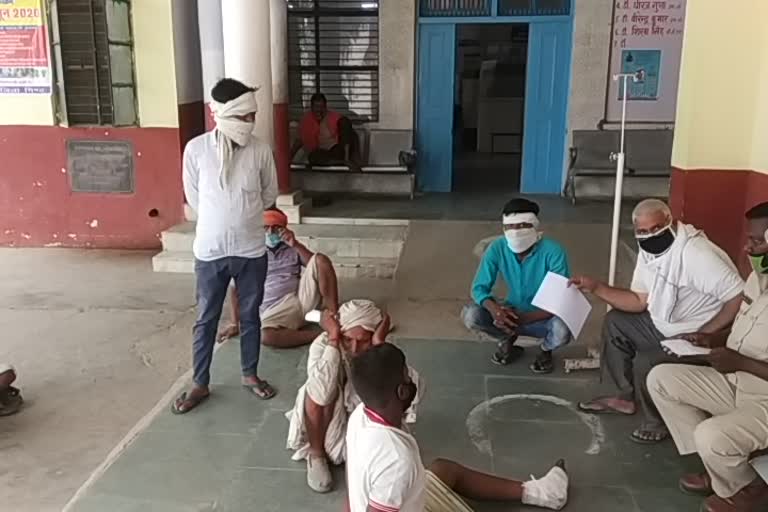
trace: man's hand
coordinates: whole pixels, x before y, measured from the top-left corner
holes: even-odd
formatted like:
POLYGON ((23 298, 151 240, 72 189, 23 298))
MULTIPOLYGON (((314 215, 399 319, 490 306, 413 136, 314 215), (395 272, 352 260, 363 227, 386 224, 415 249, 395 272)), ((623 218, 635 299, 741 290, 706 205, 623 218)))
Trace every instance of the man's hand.
POLYGON ((338 347, 342 336, 340 322, 339 324, 338 315, 333 313, 329 310, 323 310, 321 317, 320 326, 328 335, 328 341, 330 346, 338 347))
POLYGON ((294 233, 290 230, 286 228, 283 228, 281 234, 281 238, 284 243, 290 247, 295 247, 297 241, 294 233))
POLYGON ((737 352, 724 347, 719 347, 713 349, 706 359, 712 367, 721 373, 733 373, 737 371, 742 371, 746 358, 737 352))
POLYGON ((514 309, 502 306, 494 302, 489 302, 486 306, 493 317, 494 325, 499 328, 508 333, 512 333, 515 332, 519 324, 519 318, 517 313, 514 309))
POLYGON ((568 281, 568 286, 573 286, 583 292, 594 293, 599 286, 600 282, 590 277, 584 276, 574 276, 568 281))
POLYGON ((680 335, 679 338, 688 341, 692 344, 699 347, 708 348, 715 348, 716 345, 712 344, 715 340, 715 336, 711 333, 695 332, 697 333, 692 333, 684 334, 680 335))
POLYGON ((381 321, 377 327, 375 332, 373 333, 372 342, 373 345, 380 345, 386 343, 386 338, 390 331, 391 327, 391 318, 388 313, 384 313, 381 321))

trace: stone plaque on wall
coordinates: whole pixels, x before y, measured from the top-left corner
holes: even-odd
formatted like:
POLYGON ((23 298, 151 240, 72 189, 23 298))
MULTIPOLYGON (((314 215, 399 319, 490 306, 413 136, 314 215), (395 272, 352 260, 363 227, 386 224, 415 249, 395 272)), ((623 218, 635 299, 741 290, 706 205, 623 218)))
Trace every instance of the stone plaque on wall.
POLYGON ((111 193, 124 194, 133 193, 135 181, 134 168, 133 147, 130 142, 120 141, 71 140, 67 142, 68 162, 71 187, 74 192, 95 193, 111 193))

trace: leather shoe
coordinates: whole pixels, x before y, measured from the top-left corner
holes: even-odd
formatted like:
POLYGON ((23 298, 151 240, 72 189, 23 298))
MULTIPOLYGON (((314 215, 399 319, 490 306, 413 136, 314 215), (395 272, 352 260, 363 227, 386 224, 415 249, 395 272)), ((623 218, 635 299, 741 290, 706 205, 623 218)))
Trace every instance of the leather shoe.
POLYGON ((701 510, 703 512, 761 512, 768 503, 768 486, 759 478, 751 484, 740 491, 730 498, 721 498, 715 495, 711 496, 704 501, 701 510))
POLYGON ((713 492, 711 485, 711 479, 708 473, 705 472, 701 473, 695 473, 687 474, 680 478, 679 483, 679 487, 681 491, 687 494, 695 495, 710 496, 713 492))

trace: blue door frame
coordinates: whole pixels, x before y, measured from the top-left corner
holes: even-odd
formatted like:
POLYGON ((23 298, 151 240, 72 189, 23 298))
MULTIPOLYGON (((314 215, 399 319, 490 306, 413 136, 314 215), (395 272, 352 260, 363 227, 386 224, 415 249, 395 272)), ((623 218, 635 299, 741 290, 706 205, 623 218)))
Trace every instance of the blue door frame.
POLYGON ((570 88, 573 29, 573 4, 568 16, 419 17, 418 68, 416 115, 416 146, 419 152, 418 183, 420 190, 428 192, 451 192, 453 177, 453 131, 457 25, 487 23, 525 23, 529 25, 529 33, 524 124, 521 192, 532 194, 562 194, 566 171, 568 97, 570 88))

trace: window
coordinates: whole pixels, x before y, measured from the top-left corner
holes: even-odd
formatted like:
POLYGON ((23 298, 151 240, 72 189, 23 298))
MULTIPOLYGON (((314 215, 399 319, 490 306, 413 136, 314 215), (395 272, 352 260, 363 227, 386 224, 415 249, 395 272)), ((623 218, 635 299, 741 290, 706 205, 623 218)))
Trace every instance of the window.
POLYGON ((59 92, 59 113, 61 121, 70 125, 101 125, 124 126, 137 124, 130 11, 130 0, 53 0, 51 6, 51 18, 53 22, 53 42, 59 92))
POLYGON ((292 119, 298 119, 308 107, 311 96, 317 92, 325 93, 330 107, 357 122, 377 121, 379 114, 379 49, 378 2, 374 0, 290 0, 288 4, 289 10, 289 68, 290 106, 292 119))

